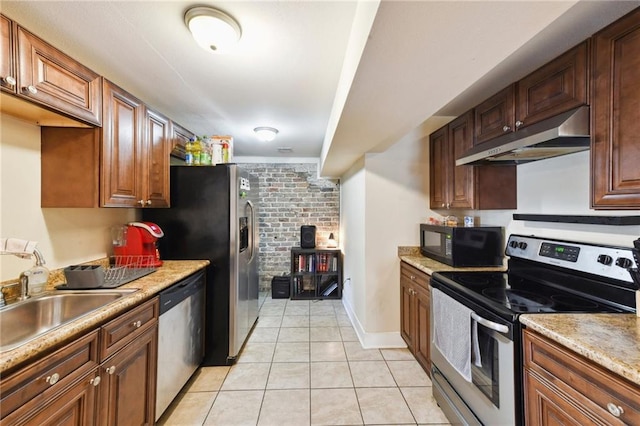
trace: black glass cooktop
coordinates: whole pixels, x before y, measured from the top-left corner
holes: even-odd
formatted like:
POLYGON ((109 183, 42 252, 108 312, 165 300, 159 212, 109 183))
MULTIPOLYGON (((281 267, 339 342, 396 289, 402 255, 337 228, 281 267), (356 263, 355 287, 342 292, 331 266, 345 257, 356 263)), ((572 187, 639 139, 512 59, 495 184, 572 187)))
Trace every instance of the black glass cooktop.
POLYGON ((606 289, 602 289, 604 293, 592 296, 580 294, 567 288, 546 283, 541 280, 535 280, 509 273, 479 272, 442 272, 437 274, 444 277, 450 282, 448 286, 460 290, 469 297, 489 307, 495 307, 501 310, 507 310, 515 314, 526 313, 581 312, 595 313, 616 312, 622 311, 607 302, 606 289))

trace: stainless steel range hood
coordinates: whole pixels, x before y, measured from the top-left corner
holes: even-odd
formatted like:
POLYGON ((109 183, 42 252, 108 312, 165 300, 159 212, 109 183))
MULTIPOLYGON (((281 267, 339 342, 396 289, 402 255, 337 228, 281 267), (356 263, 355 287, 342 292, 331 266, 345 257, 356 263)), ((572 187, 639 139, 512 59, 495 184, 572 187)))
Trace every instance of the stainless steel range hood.
POLYGON ((540 122, 474 147, 456 161, 456 165, 516 164, 520 164, 586 150, 590 148, 589 121, 589 107, 583 106, 540 122))

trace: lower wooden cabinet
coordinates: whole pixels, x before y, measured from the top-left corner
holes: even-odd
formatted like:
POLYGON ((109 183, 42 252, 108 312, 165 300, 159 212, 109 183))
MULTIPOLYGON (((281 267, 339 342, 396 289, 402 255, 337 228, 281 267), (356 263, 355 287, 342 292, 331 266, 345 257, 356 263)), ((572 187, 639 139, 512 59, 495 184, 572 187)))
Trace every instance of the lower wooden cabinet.
POLYGON ((13 425, 31 424, 36 425, 46 424, 40 420, 59 418, 60 416, 75 420, 66 424, 93 424, 93 415, 95 404, 95 387, 100 382, 95 380, 98 364, 98 330, 94 331, 66 345, 45 357, 32 363, 17 371, 3 376, 0 382, 0 416, 2 424, 13 425))
POLYGON ((153 425, 155 417, 156 374, 157 352, 157 325, 148 329, 127 346, 101 365, 101 378, 98 411, 98 425, 153 425))
POLYGON ((0 381, 0 425, 75 425, 79 426, 104 425, 153 425, 155 417, 155 407, 157 360, 157 332, 158 302, 157 297, 121 315, 99 328, 20 369, 3 376, 0 381))
POLYGON ((622 378, 566 348, 532 331, 524 330, 523 335, 524 349, 523 353, 524 364, 525 417, 527 425, 584 425, 588 424, 615 425, 640 425, 640 387, 622 378))
POLYGON ((401 335, 407 344, 409 349, 424 369, 430 376, 430 324, 429 320, 430 310, 430 276, 405 262, 401 262, 400 286, 401 288, 401 335))

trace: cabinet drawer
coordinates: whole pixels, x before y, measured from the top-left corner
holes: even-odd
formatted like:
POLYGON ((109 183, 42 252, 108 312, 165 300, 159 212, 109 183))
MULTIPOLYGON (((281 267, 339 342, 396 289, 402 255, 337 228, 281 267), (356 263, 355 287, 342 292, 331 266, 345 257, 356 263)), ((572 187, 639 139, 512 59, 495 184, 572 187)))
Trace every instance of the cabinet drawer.
POLYGON ((101 328, 100 347, 100 362, 109 357, 135 339, 147 329, 154 326, 157 322, 158 314, 158 300, 155 298, 126 313, 106 324, 101 328))
POLYGON ((405 278, 413 282, 427 290, 429 289, 429 285, 430 279, 429 275, 410 265, 404 262, 401 262, 401 278, 405 278))
POLYGON ((24 404, 35 398, 46 401, 51 392, 60 392, 79 378, 90 372, 98 366, 98 330, 95 331, 58 350, 52 354, 2 379, 0 389, 0 418, 3 418, 24 404))
POLYGON ((555 386, 571 399, 607 424, 640 424, 640 388, 618 377, 613 373, 589 361, 569 350, 558 346, 549 340, 525 330, 524 335, 524 363, 525 367, 537 373, 543 378, 555 386), (609 404, 613 404, 612 408, 620 407, 622 411, 618 418, 609 412, 609 404))

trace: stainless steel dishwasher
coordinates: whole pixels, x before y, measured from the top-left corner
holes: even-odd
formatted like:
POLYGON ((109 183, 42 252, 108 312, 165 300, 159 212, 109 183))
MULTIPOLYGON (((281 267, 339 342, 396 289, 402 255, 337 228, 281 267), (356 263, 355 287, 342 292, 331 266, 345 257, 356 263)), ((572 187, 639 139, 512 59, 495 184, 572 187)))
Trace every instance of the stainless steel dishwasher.
POLYGON ((205 275, 203 270, 173 285, 159 294, 160 309, 159 313, 158 340, 157 386, 156 403, 156 422, 202 362, 204 354, 204 314, 205 292, 205 275))

